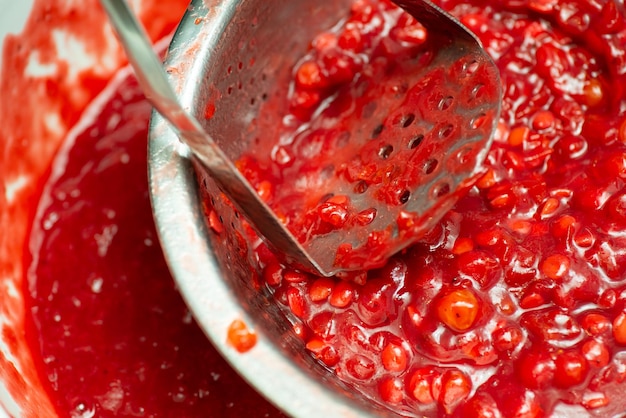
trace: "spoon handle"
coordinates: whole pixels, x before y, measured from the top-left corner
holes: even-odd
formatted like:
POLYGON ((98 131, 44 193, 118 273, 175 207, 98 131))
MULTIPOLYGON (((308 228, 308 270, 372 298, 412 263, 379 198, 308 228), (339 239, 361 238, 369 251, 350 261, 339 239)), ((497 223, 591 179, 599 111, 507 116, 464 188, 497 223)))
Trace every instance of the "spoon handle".
POLYGON ((241 213, 250 221, 252 225, 271 247, 284 254, 285 260, 310 271, 315 271, 325 274, 316 262, 312 260, 300 244, 275 215, 273 211, 261 199, 255 190, 236 168, 232 162, 204 129, 198 120, 182 108, 175 94, 143 28, 129 8, 125 0, 100 0, 118 36, 132 66, 142 89, 147 98, 155 108, 169 123, 178 136, 191 150, 194 156, 204 167, 241 213))
POLYGON ((139 83, 146 97, 160 114, 170 122, 171 126, 185 143, 190 147, 194 154, 212 169, 219 168, 219 164, 226 166, 231 162, 220 152, 215 143, 206 133, 198 121, 182 108, 162 68, 162 64, 152 49, 151 44, 143 28, 124 0, 101 0, 100 2, 107 13, 109 19, 115 30, 133 68, 139 83), (212 147, 202 146, 203 141, 215 146, 212 147), (205 154, 208 150, 210 159, 205 154))

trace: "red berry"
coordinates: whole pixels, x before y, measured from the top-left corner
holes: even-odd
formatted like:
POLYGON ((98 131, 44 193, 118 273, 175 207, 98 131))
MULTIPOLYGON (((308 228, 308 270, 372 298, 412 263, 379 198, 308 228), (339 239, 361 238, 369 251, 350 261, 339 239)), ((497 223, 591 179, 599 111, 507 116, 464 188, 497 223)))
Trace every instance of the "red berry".
POLYGON ((366 357, 361 355, 356 354, 348 359, 346 362, 346 369, 349 374, 353 377, 359 380, 367 380, 371 378, 376 371, 376 365, 373 361, 366 357))
POLYGON ((603 393, 597 392, 586 392, 583 396, 582 405, 588 409, 592 409, 601 408, 608 405, 610 401, 609 397, 603 393))
POLYGON ((462 409, 463 411, 462 416, 465 418, 497 418, 502 416, 499 408, 492 396, 487 393, 478 392, 470 400, 466 402, 462 409))
POLYGON ((552 128, 555 122, 555 118, 551 111, 539 111, 534 115, 532 125, 534 130, 546 130, 552 128))
POLYGON ((474 250, 472 251, 462 253, 457 259, 457 263, 459 271, 464 274, 469 276, 476 281, 483 287, 487 287, 492 284, 501 277, 502 267, 500 263, 491 255, 487 251, 474 250))
POLYGON ((335 281, 330 278, 323 277, 314 280, 311 284, 309 288, 309 295, 310 299, 314 302, 321 302, 327 300, 333 290, 335 286, 335 281))
POLYGON ((516 364, 516 372, 519 377, 523 385, 531 389, 540 389, 545 388, 552 384, 556 367, 554 362, 550 357, 549 352, 534 350, 522 354, 516 364))
POLYGON ((474 246, 473 241, 471 238, 457 238, 452 249, 452 253, 458 255, 466 253, 472 250, 474 246))
POLYGON ((291 283, 299 283, 307 281, 310 277, 308 274, 303 272, 291 269, 286 269, 283 273, 283 278, 286 282, 291 283))
POLYGON ((354 286, 350 283, 343 281, 339 281, 335 286, 331 293, 329 297, 329 303, 333 306, 339 308, 344 308, 348 306, 352 301, 355 295, 354 286))
POLYGON ((300 318, 304 317, 308 309, 306 304, 301 294, 299 289, 292 287, 287 290, 286 295, 288 304, 291 311, 294 315, 300 318))
POLYGON ((338 40, 336 34, 329 32, 325 32, 320 34, 313 40, 312 45, 317 51, 322 52, 326 50, 334 48, 337 44, 338 40))
POLYGON ((555 254, 548 257, 542 261, 541 266, 541 270, 544 275, 549 278, 555 280, 560 280, 564 278, 567 274, 569 270, 570 264, 569 258, 567 256, 560 254, 555 254))
POLYGON ((339 36, 337 43, 341 48, 355 52, 359 52, 363 50, 364 46, 363 34, 359 31, 360 27, 356 24, 351 22, 348 22, 343 32, 339 36))
POLYGON ((521 146, 528 138, 530 130, 527 126, 519 126, 512 129, 511 130, 508 137, 508 143, 512 146, 521 146))
POLYGON ((611 329, 611 321, 605 316, 601 314, 597 313, 589 313, 582 318, 581 325, 583 328, 589 335, 593 336, 597 336, 601 335, 605 333, 611 329))
POLYGON ((466 289, 455 289, 448 292, 436 302, 436 310, 439 320, 451 329, 458 332, 462 332, 467 330, 472 327, 478 315, 479 309, 479 302, 472 290, 466 289))
POLYGON ((417 369, 410 376, 408 382, 408 391, 411 397, 422 404, 430 404, 438 400, 441 392, 441 373, 430 366, 425 368, 417 369))
POLYGON ((335 316, 334 312, 330 311, 322 311, 317 313, 308 321, 308 325, 311 331, 317 336, 325 340, 330 338, 335 335, 336 329, 336 323, 335 316))
POLYGON ((331 367, 335 366, 340 362, 340 357, 335 348, 329 345, 320 339, 315 338, 308 341, 306 345, 307 350, 314 354, 315 358, 324 363, 326 366, 331 367))
POLYGON ((445 372, 442 376, 441 392, 439 396, 439 401, 443 406, 447 413, 452 413, 452 411, 468 397, 472 389, 472 383, 469 377, 459 370, 450 370, 445 372))
POLYGON ((582 349, 582 353, 586 359, 592 367, 600 368, 603 367, 609 363, 611 356, 609 350, 605 344, 595 339, 590 339, 583 344, 582 349))
POLYGON ((557 354, 555 362, 554 383, 557 387, 568 388, 582 383, 586 379, 588 371, 588 363, 584 356, 577 351, 565 351, 557 354))
POLYGON ((395 314, 396 309, 393 303, 392 296, 392 286, 387 282, 381 279, 370 280, 360 289, 358 303, 357 307, 359 315, 362 321, 371 326, 379 326, 395 314))
POLYGON ((349 214, 348 209, 346 205, 328 201, 320 204, 317 209, 319 217, 322 221, 330 225, 334 228, 341 228, 345 224, 348 219, 349 214))
POLYGON ((404 386, 401 380, 399 379, 389 377, 387 378, 383 378, 379 384, 379 392, 382 400, 391 404, 397 404, 403 401, 404 397, 404 386))
POLYGON ((617 315, 613 321, 613 336, 616 342, 621 345, 626 345, 626 312, 622 312, 617 315))
POLYGON ((302 64, 298 69, 296 75, 296 80, 298 84, 302 87, 311 89, 312 88, 320 88, 325 87, 326 83, 320 67, 316 62, 311 61, 307 61, 302 64))
POLYGON ((588 144, 584 137, 580 136, 569 135, 560 139, 555 145, 555 149, 557 156, 566 161, 571 160, 578 159, 584 156, 588 149, 588 144))
POLYGON ((512 325, 508 325, 494 331, 493 336, 493 344, 496 349, 501 352, 505 352, 512 353, 524 340, 524 336, 522 332, 518 327, 512 325))
POLYGON ((406 369, 408 359, 406 350, 402 346, 392 343, 386 345, 381 354, 382 362, 383 365, 386 370, 394 372, 400 372, 406 369))
POLYGON ((255 332, 249 329, 245 323, 241 319, 235 320, 229 325, 227 339, 228 343, 240 353, 247 352, 255 346, 257 341, 257 336, 255 332))

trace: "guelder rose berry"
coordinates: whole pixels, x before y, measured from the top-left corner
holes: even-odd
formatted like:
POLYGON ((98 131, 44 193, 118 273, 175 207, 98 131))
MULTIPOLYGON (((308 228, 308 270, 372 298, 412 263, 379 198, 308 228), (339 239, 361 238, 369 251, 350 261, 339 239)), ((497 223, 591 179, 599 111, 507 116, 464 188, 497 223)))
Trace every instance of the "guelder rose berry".
POLYGON ((441 299, 436 302, 437 315, 440 320, 452 330, 460 332, 469 329, 474 323, 478 314, 479 308, 479 303, 476 297, 472 291, 467 289, 454 290, 444 295, 441 299))
MULTIPOLYGON (((626 410, 626 398, 613 394, 624 390, 626 347, 626 238, 626 121, 624 117, 626 74, 621 52, 626 50, 626 22, 621 4, 611 0, 592 4, 583 0, 525 2, 470 0, 438 3, 450 8, 478 36, 500 68, 505 95, 493 145, 487 156, 485 171, 458 204, 419 242, 391 258, 384 267, 326 278, 310 277, 280 265, 263 245, 256 250, 265 286, 285 308, 312 356, 365 396, 402 415, 437 417, 547 417, 561 404, 585 409, 599 417, 626 410)), ((345 176, 361 194, 374 184, 384 184, 379 196, 391 204, 402 205, 407 194, 396 174, 406 168, 389 163, 398 147, 378 142, 392 131, 400 135, 422 115, 419 110, 399 112, 386 120, 368 121, 378 107, 386 107, 392 98, 418 95, 404 79, 387 77, 402 63, 429 59, 424 47, 430 39, 422 26, 386 0, 356 0, 342 23, 312 39, 311 47, 295 65, 290 85, 280 85, 260 110, 271 126, 259 125, 259 142, 237 163, 241 171, 275 206, 291 208, 280 215, 299 233, 340 232, 354 224, 368 225, 382 214, 369 210, 356 211, 340 189, 333 195, 311 196, 294 205, 295 187, 345 176), (372 144, 360 158, 337 162, 349 135, 368 136, 372 144), (277 109, 289 109, 290 117, 277 116, 277 109)), ((421 157, 409 168, 432 174, 444 162, 429 158, 422 132, 408 134, 403 151, 421 157)), ((366 238, 371 257, 376 257, 390 231, 374 231, 366 238)), ((420 96, 420 100, 444 108, 465 97, 461 92, 456 97, 420 96)), ((396 218, 400 234, 416 225, 416 215, 405 211, 396 218)), ((337 255, 339 261, 348 261, 353 246, 348 236, 337 255)), ((480 85, 468 87, 467 98, 485 94, 480 85)))
POLYGON ((256 333, 252 330, 248 328, 246 324, 242 320, 238 319, 231 323, 228 329, 227 339, 229 344, 238 351, 242 353, 250 350, 256 345, 257 339, 256 333))

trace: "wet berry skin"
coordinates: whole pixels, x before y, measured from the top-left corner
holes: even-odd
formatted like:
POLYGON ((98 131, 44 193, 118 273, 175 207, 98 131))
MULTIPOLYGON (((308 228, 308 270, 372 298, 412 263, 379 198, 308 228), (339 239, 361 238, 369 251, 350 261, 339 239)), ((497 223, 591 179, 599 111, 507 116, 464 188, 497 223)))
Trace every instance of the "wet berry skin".
MULTIPOLYGON (((388 260, 382 268, 334 277, 291 280, 269 251, 258 252, 259 267, 268 287, 291 314, 294 323, 305 326, 305 347, 339 377, 374 401, 401 415, 437 417, 549 417, 557 411, 564 416, 614 416, 626 410, 623 394, 626 375, 626 119, 620 109, 625 108, 626 62, 621 51, 626 50, 626 21, 621 3, 608 0, 597 2, 442 0, 441 4, 475 32, 500 69, 505 96, 494 144, 489 152, 485 174, 421 241, 388 260)), ((332 128, 345 122, 348 113, 323 114, 317 106, 333 103, 344 110, 356 103, 355 97, 335 96, 342 86, 359 82, 361 73, 389 70, 395 61, 419 54, 419 46, 428 35, 415 20, 401 13, 387 0, 357 0, 341 25, 317 36, 294 69, 291 86, 278 86, 280 93, 269 99, 261 110, 273 127, 243 159, 244 173, 256 186, 268 181, 274 193, 267 202, 278 207, 291 192, 287 177, 315 183, 315 172, 325 172, 330 156, 341 153, 342 136, 332 128), (307 142, 277 143, 295 133, 307 142), (271 112, 289 107, 289 118, 271 112), (307 132, 313 121, 326 129, 307 132)), ((302 232, 341 230, 352 222, 371 222, 376 213, 352 214, 340 193, 285 214, 291 225, 302 225, 302 232)), ((376 156, 369 165, 347 164, 343 172, 363 188, 395 172, 388 155, 396 150, 375 146, 376 156)), ((387 96, 406 94, 407 85, 393 85, 368 106, 383 106, 387 96)), ((366 133, 374 142, 390 127, 382 125, 366 133)), ((401 202, 403 190, 389 190, 390 201, 401 202)), ((410 124, 416 114, 398 116, 397 125, 410 124)), ((419 149, 420 137, 407 138, 407 147, 419 149)), ((384 241, 383 235, 370 236, 372 248, 384 241)), ((410 226, 413 219, 405 213, 397 222, 410 226)), ((425 160, 419 167, 429 172, 434 165, 425 160)), ((357 91, 365 95, 373 86, 365 84, 357 91)), ((363 119, 371 109, 358 109, 363 119)), ((445 106, 448 98, 432 98, 445 106)))

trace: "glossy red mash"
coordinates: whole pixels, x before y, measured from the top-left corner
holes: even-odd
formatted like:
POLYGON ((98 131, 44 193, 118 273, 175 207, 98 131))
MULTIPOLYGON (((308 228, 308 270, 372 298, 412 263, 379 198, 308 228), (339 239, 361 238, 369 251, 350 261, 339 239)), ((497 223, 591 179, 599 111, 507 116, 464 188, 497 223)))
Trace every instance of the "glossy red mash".
MULTIPOLYGON (((2 341, 14 351, 21 373, 0 353, 0 372, 24 417, 159 416, 192 417, 202 416, 239 417, 247 415, 274 417, 284 416, 256 393, 221 358, 192 319, 169 274, 157 240, 148 199, 146 141, 150 108, 127 70, 118 73, 125 60, 96 1, 72 2, 43 0, 36 2, 23 34, 9 36, 4 45, 1 93, 2 149, 1 176, 11 188, 0 193, 3 252, 0 261, 3 290, 22 287, 27 299, 25 307, 9 293, 2 298, 2 341), (14 318, 21 313, 27 317, 17 332, 9 328, 5 318, 14 318), (66 54, 84 53, 87 62, 69 65, 66 54), (21 271, 27 280, 10 282, 11 273, 21 271), (64 146, 51 169, 50 161, 62 142, 64 146)), ((173 30, 188 3, 184 1, 147 1, 134 3, 153 40, 161 39, 173 30)))
MULTIPOLYGON (((112 94, 97 111, 99 117, 79 131, 72 148, 61 152, 56 159, 67 158, 67 163, 46 184, 31 234, 32 262, 29 276, 30 306, 32 317, 31 339, 41 354, 41 373, 47 378, 54 403, 61 415, 96 416, 165 416, 188 417, 209 416, 240 417, 253 411, 260 416, 282 416, 236 374, 211 345, 195 322, 175 287, 162 254, 152 219, 146 174, 147 124, 152 109, 134 80, 128 77, 106 88, 112 94)), ((240 338, 231 338, 238 350, 246 351, 240 338)))
MULTIPOLYGON (((501 69, 506 95, 499 132, 488 160, 489 172, 424 241, 391 259, 384 268, 340 278, 317 278, 284 267, 262 246, 257 249, 265 282, 291 314, 307 349, 357 390, 396 411, 407 414, 470 417, 542 417, 561 410, 561 416, 614 416, 626 410, 623 394, 626 376, 626 197, 626 128, 623 113, 626 65, 623 5, 617 2, 516 0, 484 2, 443 2, 480 36, 501 69)), ((149 219, 143 153, 147 109, 132 87, 118 89, 125 99, 111 97, 68 154, 68 162, 47 188, 30 238, 33 247, 29 292, 32 298, 31 348, 41 353, 40 372, 59 412, 140 415, 166 411, 176 416, 198 416, 200 407, 214 408, 215 414, 245 415, 252 407, 257 414, 276 414, 237 381, 224 382, 226 371, 189 317, 166 272, 149 219), (226 390, 214 404, 212 395, 226 390), (112 188, 117 178, 125 188, 112 188)), ((367 57, 359 47, 381 43, 371 54, 381 54, 386 62, 423 35, 418 24, 392 10, 388 3, 358 0, 340 32, 320 34, 304 62, 314 62, 320 70, 319 75, 343 84, 363 68, 352 64, 367 57)), ((281 128, 287 134, 307 121, 313 108, 328 91, 306 81, 302 63, 295 70, 293 90, 284 85, 282 99, 291 103, 295 123, 281 128)), ((275 174, 281 161, 244 159, 244 170, 269 199, 282 181, 275 174)), ((51 80, 43 86, 73 100, 63 103, 67 124, 74 124, 90 96, 71 96, 69 86, 51 80)), ((95 76, 91 92, 101 91, 107 79, 95 76)))
MULTIPOLYGON (((626 21, 622 2, 583 0, 444 1, 440 2, 478 35, 500 69, 505 94, 503 111, 494 145, 487 160, 488 171, 446 217, 419 243, 390 259, 383 268, 323 279, 283 267, 263 245, 256 249, 266 285, 292 315, 294 326, 312 355, 363 394, 399 413, 419 416, 498 417, 587 416, 611 417, 626 411, 626 214, 626 95, 626 21)), ((396 60, 423 42, 424 28, 383 0, 357 0, 342 25, 313 39, 309 52, 296 65, 291 86, 278 86, 282 93, 271 97, 262 112, 269 122, 260 127, 258 147, 241 159, 239 166, 269 203, 279 210, 300 185, 311 181, 311 173, 323 172, 324 164, 341 150, 333 130, 354 122, 353 106, 360 105, 352 90, 341 88, 374 70, 391 72, 396 60), (290 117, 271 112, 289 105, 290 117), (336 112, 320 111, 327 106, 342 109, 336 112)), ((325 196, 283 212, 287 223, 308 233, 325 228, 343 228, 347 211, 341 197, 325 196)), ((366 179, 390 174, 383 154, 368 167, 347 164, 337 171, 366 179)), ((392 86, 382 94, 395 95, 403 85, 392 86)))

